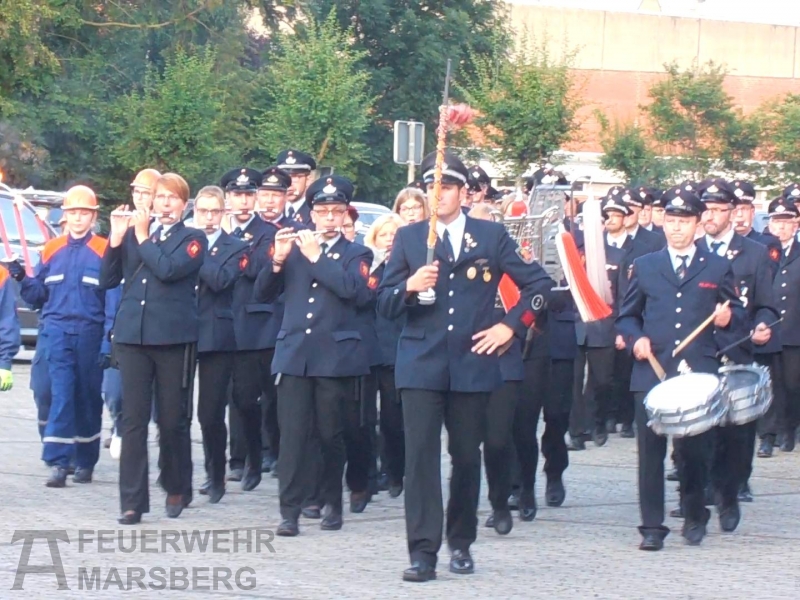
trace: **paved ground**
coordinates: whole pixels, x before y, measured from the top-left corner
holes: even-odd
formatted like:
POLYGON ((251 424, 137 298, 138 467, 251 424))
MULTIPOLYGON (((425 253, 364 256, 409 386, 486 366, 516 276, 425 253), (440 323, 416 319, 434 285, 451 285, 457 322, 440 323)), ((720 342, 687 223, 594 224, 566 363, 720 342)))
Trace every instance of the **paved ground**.
MULTIPOLYGON (((566 475, 567 499, 562 509, 541 508, 534 523, 518 523, 507 538, 483 528, 473 551, 478 569, 473 576, 459 577, 446 571, 447 554, 442 553, 438 581, 422 585, 401 583, 400 575, 406 563, 402 497, 393 501, 384 493, 361 515, 347 515, 344 529, 339 533, 322 532, 317 521, 303 521, 301 537, 271 540, 269 530, 278 524, 276 480, 267 477, 257 490, 244 494, 234 483, 219 506, 210 506, 202 496, 177 520, 168 520, 163 512, 164 493, 153 488, 152 511, 138 528, 118 528, 117 464, 104 450, 92 485, 53 490, 43 487, 48 470, 42 465, 32 397, 27 388, 29 365, 21 362, 14 367, 16 388, 0 396, 0 477, 0 598, 142 597, 154 594, 161 584, 159 566, 175 576, 169 598, 384 598, 626 598, 796 598, 800 592, 800 518, 800 452, 757 461, 753 486, 757 501, 743 507, 744 519, 737 533, 721 535, 715 518, 711 521, 710 534, 700 548, 683 546, 678 520, 667 520, 673 531, 663 552, 651 554, 638 551, 635 441, 612 436, 608 446, 571 454, 572 464, 566 475), (57 542, 69 590, 58 590, 54 574, 28 574, 24 580, 24 591, 12 590, 24 542, 10 543, 16 529, 65 529, 71 543, 57 542), (187 552, 183 536, 175 547, 161 544, 178 528, 181 536, 218 530, 205 552, 187 552), (81 589, 79 569, 91 574, 95 567, 105 591, 81 589), (192 569, 202 578, 181 591, 181 568, 192 569), (215 568, 220 578, 230 571, 231 592, 219 578, 216 592, 209 576, 215 568), (131 553, 133 531, 145 535, 144 550, 139 537, 131 553), (136 574, 151 588, 137 592, 136 574), (237 529, 238 551, 232 552, 234 533, 237 529), (130 567, 132 590, 125 592, 130 567), (253 546, 247 553, 247 530, 253 546), (257 535, 262 543, 256 552, 257 535)), ((46 542, 34 543, 29 564, 52 564, 46 542)), ((194 425, 195 484, 201 484, 199 429, 194 425)), ((151 445, 151 483, 157 475, 155 445, 151 445)), ((673 507, 677 496, 669 483, 668 503, 673 507)), ((487 516, 488 502, 481 501, 481 521, 487 516)), ((543 489, 536 490, 542 505, 543 489)))

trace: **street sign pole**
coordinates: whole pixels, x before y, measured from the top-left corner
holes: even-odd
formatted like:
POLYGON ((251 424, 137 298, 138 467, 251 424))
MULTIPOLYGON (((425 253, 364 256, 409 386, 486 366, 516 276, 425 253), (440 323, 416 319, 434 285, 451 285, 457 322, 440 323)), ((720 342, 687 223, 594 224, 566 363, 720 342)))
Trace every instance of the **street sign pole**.
POLYGON ((415 147, 415 137, 413 134, 409 136, 409 154, 408 167, 407 182, 409 185, 413 183, 415 179, 415 164, 414 159, 416 150, 415 147))
POLYGON ((407 179, 409 184, 413 183, 416 177, 416 166, 421 164, 424 145, 424 135, 425 129, 422 123, 411 121, 396 121, 394 127, 394 162, 401 165, 406 165, 407 169, 407 179))

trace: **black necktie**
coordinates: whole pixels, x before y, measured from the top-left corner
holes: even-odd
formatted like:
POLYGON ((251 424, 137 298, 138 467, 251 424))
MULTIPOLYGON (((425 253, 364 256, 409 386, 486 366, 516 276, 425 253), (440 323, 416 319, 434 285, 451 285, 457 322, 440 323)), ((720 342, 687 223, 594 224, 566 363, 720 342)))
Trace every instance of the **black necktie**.
POLYGON ((322 254, 327 254, 328 248, 328 244, 326 243, 322 243, 321 246, 321 250, 322 254))
POLYGON ((154 232, 151 237, 151 241, 154 243, 158 243, 160 239, 162 228, 161 226, 158 226, 154 232))
POLYGON ((711 249, 714 254, 719 254, 718 252, 719 248, 723 246, 725 242, 721 242, 717 241, 718 242, 712 242, 711 245, 711 249))
POLYGON ((234 236, 240 239, 241 239, 243 235, 243 231, 241 227, 236 227, 232 233, 233 235, 234 236))
POLYGON ((681 281, 685 277, 687 270, 687 262, 690 256, 686 255, 679 255, 677 258, 682 262, 678 266, 675 271, 677 276, 681 281))
POLYGON ((446 228, 442 237, 443 246, 449 262, 453 263, 455 259, 453 247, 451 243, 449 233, 446 228))
POLYGON ((291 205, 288 210, 288 218, 291 219, 294 217, 295 213, 295 210, 291 205))
POLYGON ((619 247, 617 242, 612 242, 612 247, 617 248, 619 247))

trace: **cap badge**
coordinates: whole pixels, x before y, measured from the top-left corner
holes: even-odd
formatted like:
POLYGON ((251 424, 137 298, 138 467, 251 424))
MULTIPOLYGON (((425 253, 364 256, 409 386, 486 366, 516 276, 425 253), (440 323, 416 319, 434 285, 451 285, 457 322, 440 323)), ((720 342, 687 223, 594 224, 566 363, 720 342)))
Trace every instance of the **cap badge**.
POLYGON ((322 191, 326 194, 329 195, 335 194, 337 192, 337 188, 333 185, 329 183, 329 184, 324 187, 322 191))
POLYGON ((642 191, 640 192, 640 196, 642 199, 646 198, 646 192, 642 191))
POLYGON ((627 202, 631 200, 631 196, 629 194, 625 194, 622 198, 623 201, 626 202, 627 202))
POLYGON ((475 171, 472 174, 473 178, 479 178, 480 176, 479 172, 475 171))
POLYGON ((292 165, 296 164, 297 161, 295 157, 290 154, 292 153, 290 153, 286 160, 286 164, 292 165))
POLYGON ((246 174, 244 170, 242 172, 236 180, 237 185, 247 185, 250 181, 250 179, 246 174))
POLYGON ((684 199, 680 198, 676 198, 670 203, 674 206, 681 207, 685 205, 684 199))
POLYGON ((691 185, 686 185, 684 188, 685 191, 692 191, 693 189, 691 185))
POLYGON ((785 212, 786 208, 782 205, 778 205, 775 210, 776 213, 780 213, 785 212))
POLYGON ((735 195, 740 198, 744 195, 744 191, 742 189, 738 188, 734 191, 734 193, 735 195))
POLYGON ((278 179, 274 174, 269 176, 268 181, 270 183, 277 183, 278 181, 278 179))
POLYGON ((719 190, 716 185, 712 185, 706 190, 710 193, 717 193, 719 190))
POLYGON ((795 197, 800 196, 800 189, 796 188, 792 190, 791 195, 795 197))

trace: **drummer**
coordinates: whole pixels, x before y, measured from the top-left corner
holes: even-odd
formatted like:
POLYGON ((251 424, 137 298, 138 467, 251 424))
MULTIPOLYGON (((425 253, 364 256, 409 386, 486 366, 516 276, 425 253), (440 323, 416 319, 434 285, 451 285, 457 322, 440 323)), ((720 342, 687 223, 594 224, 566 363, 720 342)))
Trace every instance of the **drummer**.
MULTIPOLYGON (((660 383, 651 359, 657 361, 669 377, 675 377, 682 362, 693 372, 716 374, 721 366, 716 354, 715 330, 749 332, 744 310, 736 292, 733 272, 729 261, 693 244, 705 208, 695 192, 676 186, 663 196, 665 207, 664 229, 668 248, 637 258, 629 269, 629 286, 615 323, 628 348, 632 348, 635 361, 631 379, 631 390, 634 394, 638 452, 639 498, 642 523, 639 530, 643 538, 640 550, 659 551, 670 530, 664 526, 664 461, 667 445, 666 437, 655 434, 647 425, 648 419, 644 404, 645 396, 660 383), (671 352, 712 314, 714 323, 702 330, 676 358, 671 352)), ((699 545, 705 535, 710 513, 704 506, 704 490, 708 477, 708 454, 713 433, 707 433, 676 439, 675 444, 680 449, 683 463, 680 472, 685 518, 682 534, 688 544, 699 545)))

